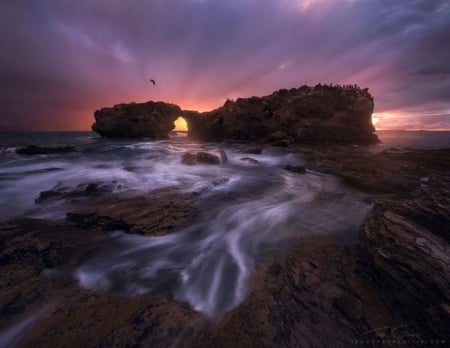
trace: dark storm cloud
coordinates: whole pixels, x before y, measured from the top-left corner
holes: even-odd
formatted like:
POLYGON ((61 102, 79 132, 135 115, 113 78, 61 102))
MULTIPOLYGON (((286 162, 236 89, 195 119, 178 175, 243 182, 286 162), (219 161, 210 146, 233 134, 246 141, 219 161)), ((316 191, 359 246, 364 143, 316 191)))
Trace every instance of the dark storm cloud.
MULTIPOLYGON (((209 108, 221 104, 226 98, 265 94, 277 89, 321 82, 344 83, 357 83, 371 88, 379 112, 396 112, 406 109, 414 111, 413 115, 440 110, 444 116, 450 108, 449 96, 450 88, 449 68, 450 4, 445 0, 234 0, 224 1, 202 0, 79 0, 20 0, 0 3, 0 37, 4 48, 0 60, 1 93, 0 97, 1 127, 15 123, 32 124, 37 128, 87 128, 92 121, 92 112, 98 107, 124 101, 158 99, 176 102, 185 107, 209 108), (157 87, 153 89, 148 82, 149 77, 157 79, 157 87)), ((427 117, 416 120, 426 126, 427 117)))
POLYGON ((425 65, 419 68, 415 71, 415 74, 422 75, 449 75, 450 73, 450 64, 446 63, 448 64, 443 63, 442 65, 434 64, 436 65, 425 65))

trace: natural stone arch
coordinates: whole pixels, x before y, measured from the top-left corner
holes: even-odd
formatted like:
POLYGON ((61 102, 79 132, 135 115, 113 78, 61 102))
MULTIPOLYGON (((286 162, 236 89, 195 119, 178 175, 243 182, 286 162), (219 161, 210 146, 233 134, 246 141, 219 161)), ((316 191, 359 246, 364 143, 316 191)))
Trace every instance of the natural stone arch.
POLYGON ((256 142, 278 146, 287 146, 291 144, 372 144, 378 141, 371 121, 374 105, 373 98, 367 90, 354 87, 339 87, 318 85, 314 87, 303 86, 297 89, 280 90, 263 97, 239 98, 235 101, 227 101, 223 106, 211 111, 200 113, 195 111, 183 110, 178 105, 161 102, 154 102, 122 104, 98 110, 94 114, 96 122, 91 128, 103 137, 130 138, 145 137, 157 140, 169 138, 169 134, 175 127, 174 122, 180 115, 186 120, 189 138, 201 141, 214 141, 235 140, 243 142, 256 142))
POLYGON ((187 136, 193 139, 201 140, 204 138, 204 134, 207 129, 209 124, 206 117, 202 116, 200 112, 188 110, 182 110, 181 116, 186 122, 188 130, 187 136))

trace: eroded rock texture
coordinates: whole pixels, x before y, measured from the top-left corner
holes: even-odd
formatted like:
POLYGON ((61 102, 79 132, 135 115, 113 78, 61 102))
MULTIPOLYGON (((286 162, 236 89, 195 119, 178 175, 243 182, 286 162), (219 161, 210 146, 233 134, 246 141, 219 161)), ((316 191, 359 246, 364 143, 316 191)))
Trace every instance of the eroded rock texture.
POLYGON ((367 89, 361 89, 355 86, 345 87, 318 85, 314 87, 304 86, 288 90, 283 89, 263 97, 240 98, 235 101, 227 100, 223 106, 212 111, 201 113, 194 111, 181 110, 177 105, 150 102, 142 104, 121 104, 111 108, 105 108, 95 112, 96 122, 93 126, 93 130, 103 136, 110 137, 149 137, 155 139, 167 139, 167 133, 174 128, 173 123, 178 116, 182 116, 186 119, 189 129, 189 136, 197 140, 210 141, 234 140, 283 146, 299 143, 330 144, 371 144, 377 142, 371 118, 375 102, 367 89))
POLYGON ((176 105, 167 103, 150 101, 146 103, 141 103, 119 104, 112 107, 104 108, 96 111, 94 115, 96 122, 92 125, 92 130, 102 136, 112 138, 124 138, 147 137, 154 139, 168 139, 168 132, 174 128, 174 121, 181 115, 181 109, 176 105))
MULTIPOLYGON (((264 258, 255 268, 245 301, 217 322, 210 322, 186 305, 166 296, 138 296, 125 298, 113 293, 87 291, 79 287, 72 273, 83 260, 95 256, 111 241, 110 232, 119 229, 126 233, 139 233, 151 236, 169 233, 192 222, 196 215, 195 202, 197 195, 174 190, 159 190, 146 197, 122 197, 93 184, 81 187, 74 192, 60 192, 67 200, 84 198, 84 206, 61 221, 22 219, 0 223, 0 329, 8 330, 30 318, 36 322, 22 330, 16 342, 19 347, 100 347, 104 346, 131 347, 260 347, 447 346, 450 341, 450 258, 450 150, 385 151, 375 155, 363 147, 306 148, 304 155, 308 157, 305 168, 339 175, 347 183, 364 191, 373 208, 359 234, 317 237, 310 236, 293 240, 286 249, 264 258)), ((50 193, 43 201, 57 197, 50 193)))
POLYGON ((364 144, 373 143, 377 141, 371 121, 374 104, 373 99, 366 89, 332 87, 319 85, 315 87, 304 86, 297 89, 280 90, 268 96, 262 97, 240 98, 235 101, 228 100, 222 107, 201 115, 203 122, 199 127, 195 124, 192 131, 192 136, 202 140, 216 140, 230 139, 266 143, 281 146, 287 146, 293 143, 317 143, 364 144))

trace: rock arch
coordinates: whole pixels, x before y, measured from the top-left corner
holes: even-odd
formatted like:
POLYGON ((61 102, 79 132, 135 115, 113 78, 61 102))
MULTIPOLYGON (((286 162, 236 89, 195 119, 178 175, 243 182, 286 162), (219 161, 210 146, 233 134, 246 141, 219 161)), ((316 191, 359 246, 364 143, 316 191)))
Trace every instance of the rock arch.
POLYGON ((373 99, 368 90, 354 87, 334 87, 318 85, 314 87, 303 86, 298 88, 280 90, 264 97, 239 98, 235 101, 226 101, 223 106, 211 111, 201 113, 189 110, 182 110, 178 105, 161 102, 118 104, 111 108, 104 108, 95 112, 95 122, 92 129, 102 136, 121 138, 146 137, 154 139, 168 139, 168 134, 175 128, 174 121, 180 116, 184 118, 187 124, 189 137, 201 141, 215 141, 232 140, 244 142, 255 142, 280 146, 303 143, 318 144, 372 144, 378 141, 371 120, 374 107, 373 99))

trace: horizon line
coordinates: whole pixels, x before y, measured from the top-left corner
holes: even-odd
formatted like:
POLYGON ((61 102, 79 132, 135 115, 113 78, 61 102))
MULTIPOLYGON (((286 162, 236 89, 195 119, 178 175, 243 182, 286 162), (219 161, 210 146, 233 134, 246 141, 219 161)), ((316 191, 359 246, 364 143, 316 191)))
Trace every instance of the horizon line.
MULTIPOLYGON (((0 130, 0 133, 15 133, 13 132, 19 133, 23 132, 24 133, 48 133, 65 132, 69 133, 70 132, 74 133, 77 132, 89 132, 96 133, 92 130, 88 129, 75 130, 73 129, 61 129, 57 130, 53 129, 44 130, 22 130, 18 129, 16 130, 0 130)), ((421 128, 413 129, 409 128, 405 129, 397 129, 393 128, 389 129, 385 128, 383 129, 375 129, 375 133, 379 131, 408 131, 412 132, 429 131, 450 131, 450 128, 421 128)), ((189 130, 177 130, 173 129, 172 131, 187 132, 189 130)))

